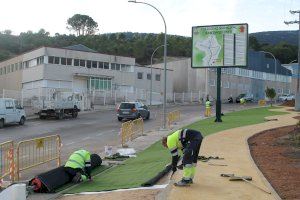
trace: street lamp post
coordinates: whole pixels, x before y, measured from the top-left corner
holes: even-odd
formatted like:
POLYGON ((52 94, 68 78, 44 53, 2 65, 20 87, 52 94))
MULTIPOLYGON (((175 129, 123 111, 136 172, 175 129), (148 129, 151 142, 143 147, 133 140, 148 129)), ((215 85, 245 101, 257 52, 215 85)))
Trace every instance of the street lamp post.
MULTIPOLYGON (((264 51, 260 51, 260 52, 271 55, 273 57, 275 66, 275 90, 277 94, 277 62, 275 56, 270 52, 264 51)), ((276 103, 276 100, 275 101, 276 103)))
POLYGON ((157 47, 153 52, 151 56, 151 68, 150 69, 151 73, 150 71, 151 75, 150 88, 150 106, 152 106, 152 92, 153 88, 152 90, 153 84, 153 75, 152 77, 153 71, 152 65, 153 63, 153 57, 156 51, 160 48, 164 46, 165 45, 161 45, 157 47))
POLYGON ((163 20, 165 28, 164 43, 164 82, 163 103, 163 129, 166 129, 166 96, 167 88, 166 84, 167 78, 167 66, 166 62, 167 50, 167 28, 165 20, 162 14, 157 8, 150 4, 145 2, 140 2, 133 0, 131 0, 127 2, 134 3, 138 3, 147 5, 153 8, 159 13, 163 20))

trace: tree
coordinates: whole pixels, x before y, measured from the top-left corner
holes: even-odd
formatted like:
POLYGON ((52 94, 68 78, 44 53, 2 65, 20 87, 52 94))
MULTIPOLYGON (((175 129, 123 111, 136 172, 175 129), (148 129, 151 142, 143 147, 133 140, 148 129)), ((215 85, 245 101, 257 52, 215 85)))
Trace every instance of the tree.
POLYGON ((271 98, 271 108, 272 106, 272 102, 276 95, 275 89, 273 88, 266 87, 268 88, 265 90, 266 95, 270 100, 271 98))
POLYGON ((77 36, 82 35, 92 35, 94 34, 98 31, 97 26, 98 28, 98 23, 94 21, 91 17, 87 15, 76 14, 67 20, 67 25, 68 23, 67 29, 75 31, 77 34, 77 36))

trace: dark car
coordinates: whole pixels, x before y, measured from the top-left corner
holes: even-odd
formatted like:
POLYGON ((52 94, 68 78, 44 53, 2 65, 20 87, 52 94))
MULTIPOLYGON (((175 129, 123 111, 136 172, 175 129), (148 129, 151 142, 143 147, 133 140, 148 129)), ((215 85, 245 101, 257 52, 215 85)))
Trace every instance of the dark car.
POLYGON ((247 94, 241 94, 237 97, 236 98, 236 103, 240 103, 240 99, 243 98, 244 98, 245 101, 249 102, 253 102, 254 98, 253 99, 253 94, 249 94, 251 93, 247 94))
POLYGON ((141 117, 144 119, 149 119, 150 117, 150 112, 147 106, 143 104, 140 102, 122 102, 117 110, 117 117, 119 121, 122 121, 124 119, 137 119, 141 117))

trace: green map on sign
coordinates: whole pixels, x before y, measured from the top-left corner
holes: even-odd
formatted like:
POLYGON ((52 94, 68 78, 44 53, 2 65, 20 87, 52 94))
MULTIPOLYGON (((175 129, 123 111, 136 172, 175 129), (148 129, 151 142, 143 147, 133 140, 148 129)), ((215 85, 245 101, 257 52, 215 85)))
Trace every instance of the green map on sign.
POLYGON ((247 25, 221 25, 219 26, 193 27, 193 53, 192 57, 193 67, 207 67, 211 66, 213 67, 222 66, 226 66, 243 65, 246 63, 247 47, 247 25), (238 51, 238 55, 236 55, 236 51, 238 51))

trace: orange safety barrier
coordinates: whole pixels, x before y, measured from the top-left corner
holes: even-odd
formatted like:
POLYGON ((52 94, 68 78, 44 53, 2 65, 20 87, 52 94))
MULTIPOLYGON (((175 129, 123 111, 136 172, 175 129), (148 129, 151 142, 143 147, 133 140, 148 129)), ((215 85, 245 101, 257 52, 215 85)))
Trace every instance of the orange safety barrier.
POLYGON ((176 110, 177 111, 173 111, 167 114, 167 119, 169 128, 171 128, 171 124, 173 124, 175 122, 180 120, 180 111, 176 110))
POLYGON ((121 141, 122 147, 124 147, 126 143, 126 142, 131 141, 139 136, 143 134, 144 130, 144 123, 142 118, 140 118, 135 120, 122 123, 121 132, 121 141))
POLYGON ((265 106, 266 105, 266 101, 264 100, 259 100, 258 103, 259 106, 265 106))
POLYGON ((61 140, 59 135, 51 135, 51 136, 36 138, 28 140, 25 140, 18 143, 16 151, 16 180, 20 180, 20 172, 24 171, 49 162, 55 160, 57 161, 57 166, 60 166, 61 160, 61 140))
POLYGON ((14 171, 15 167, 14 160, 14 145, 13 141, 8 141, 0 144, 0 160, 1 158, 0 165, 0 179, 1 181, 9 176, 9 180, 12 181, 14 181, 14 171))

